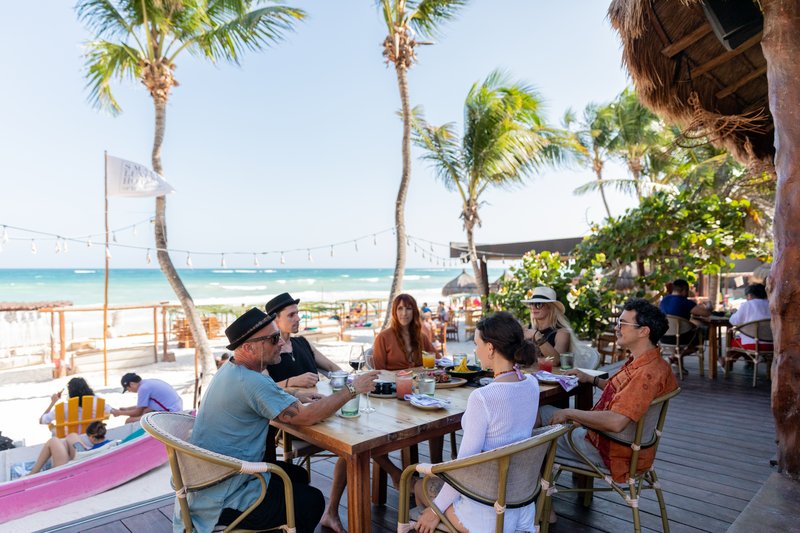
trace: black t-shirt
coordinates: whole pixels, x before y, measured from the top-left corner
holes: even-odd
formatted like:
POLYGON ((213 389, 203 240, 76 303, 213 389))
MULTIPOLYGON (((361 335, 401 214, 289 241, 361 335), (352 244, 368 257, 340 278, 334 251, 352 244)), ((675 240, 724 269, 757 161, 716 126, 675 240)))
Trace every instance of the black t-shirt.
POLYGON ((292 377, 301 375, 307 372, 317 373, 318 371, 315 361, 314 354, 307 339, 295 336, 290 338, 292 348, 292 352, 282 353, 280 362, 268 367, 268 371, 271 378, 276 382, 280 382, 292 377))

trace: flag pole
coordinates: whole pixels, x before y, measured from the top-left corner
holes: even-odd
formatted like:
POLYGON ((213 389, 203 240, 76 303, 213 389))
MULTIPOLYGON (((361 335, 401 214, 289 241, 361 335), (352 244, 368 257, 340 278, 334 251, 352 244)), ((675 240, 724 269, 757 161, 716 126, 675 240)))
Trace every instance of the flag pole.
POLYGON ((108 298, 109 276, 109 236, 108 213, 108 158, 107 151, 104 151, 104 212, 105 234, 105 263, 104 286, 103 323, 103 360, 104 386, 108 386, 107 351, 108 317, 108 298))

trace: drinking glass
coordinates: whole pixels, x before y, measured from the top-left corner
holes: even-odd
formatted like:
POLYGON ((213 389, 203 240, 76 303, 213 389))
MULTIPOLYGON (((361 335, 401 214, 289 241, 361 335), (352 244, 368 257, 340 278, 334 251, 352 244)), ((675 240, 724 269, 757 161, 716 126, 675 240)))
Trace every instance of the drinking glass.
POLYGON ((422 357, 423 367, 427 369, 435 369, 435 354, 433 353, 422 351, 422 357))
MULTIPOLYGON (((361 355, 363 362, 362 368, 369 370, 374 369, 374 362, 372 353, 366 354, 364 353, 363 346, 361 349, 361 355)), ((364 395, 364 401, 360 410, 361 412, 368 413, 374 412, 376 410, 371 405, 371 400, 368 393, 364 395)))
POLYGON ((353 371, 359 371, 364 363, 364 358, 363 347, 351 346, 350 351, 349 359, 349 363, 353 371))
POLYGON ((418 379, 418 384, 419 394, 430 396, 432 397, 435 396, 435 388, 436 382, 434 378, 429 376, 425 376, 418 379))

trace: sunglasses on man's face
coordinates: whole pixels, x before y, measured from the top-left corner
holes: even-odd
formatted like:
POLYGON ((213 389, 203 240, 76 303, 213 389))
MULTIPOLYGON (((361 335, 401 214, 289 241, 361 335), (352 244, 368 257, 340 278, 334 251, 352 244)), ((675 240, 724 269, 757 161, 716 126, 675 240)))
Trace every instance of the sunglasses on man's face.
POLYGON ((281 333, 279 332, 272 335, 263 336, 250 339, 245 342, 250 343, 254 343, 264 341, 269 341, 273 345, 277 345, 281 337, 281 333))

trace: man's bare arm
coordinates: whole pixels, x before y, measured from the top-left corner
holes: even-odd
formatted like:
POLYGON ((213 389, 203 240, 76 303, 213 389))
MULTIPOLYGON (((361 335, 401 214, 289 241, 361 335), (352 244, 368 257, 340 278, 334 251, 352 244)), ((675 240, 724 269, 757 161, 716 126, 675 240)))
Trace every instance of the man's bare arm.
POLYGON ((601 431, 610 432, 620 432, 632 422, 628 417, 612 411, 587 411, 575 409, 563 409, 554 413, 551 419, 551 424, 562 423, 568 420, 573 421, 587 427, 601 431))
MULTIPOLYGON (((290 405, 278 415, 277 420, 284 423, 303 426, 312 425, 330 416, 352 398, 349 389, 345 388, 329 396, 323 397, 309 404, 303 404, 298 401, 290 405)), ((373 383, 379 372, 373 371, 358 376, 354 379, 353 384, 357 394, 370 392, 375 387, 373 383)))

